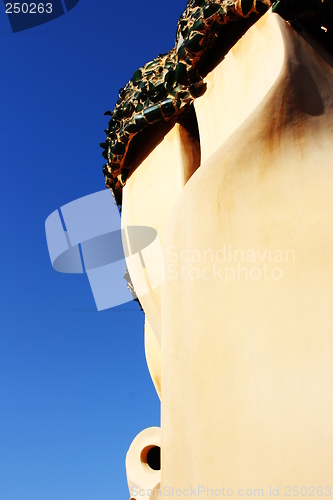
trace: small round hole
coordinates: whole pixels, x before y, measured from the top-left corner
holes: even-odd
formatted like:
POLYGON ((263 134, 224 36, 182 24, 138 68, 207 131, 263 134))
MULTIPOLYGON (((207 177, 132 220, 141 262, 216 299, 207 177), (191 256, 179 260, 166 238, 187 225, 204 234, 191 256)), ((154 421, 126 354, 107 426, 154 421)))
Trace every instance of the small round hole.
POLYGON ((155 446, 151 448, 150 448, 147 454, 147 458, 146 460, 149 467, 153 470, 158 471, 156 470, 161 470, 161 466, 160 451, 161 453, 160 447, 156 446, 155 446))

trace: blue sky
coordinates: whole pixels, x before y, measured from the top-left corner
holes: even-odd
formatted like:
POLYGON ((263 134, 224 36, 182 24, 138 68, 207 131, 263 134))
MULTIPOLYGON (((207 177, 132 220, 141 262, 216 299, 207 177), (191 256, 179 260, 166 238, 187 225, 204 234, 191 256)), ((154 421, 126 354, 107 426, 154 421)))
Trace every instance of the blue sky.
POLYGON ((159 424, 159 402, 147 369, 143 345, 143 315, 135 302, 101 312, 97 311, 86 275, 62 275, 52 270, 45 239, 45 220, 53 211, 78 198, 103 189, 102 158, 99 143, 104 141, 107 121, 103 111, 113 108, 120 88, 128 81, 136 68, 173 46, 177 21, 186 4, 186 0, 113 2, 109 0, 81 0, 75 8, 63 16, 39 27, 13 34, 2 3, 0 9, 0 73, 1 248, 0 419, 0 500, 99 500, 129 498, 124 464, 126 451, 134 437, 144 428, 159 424))

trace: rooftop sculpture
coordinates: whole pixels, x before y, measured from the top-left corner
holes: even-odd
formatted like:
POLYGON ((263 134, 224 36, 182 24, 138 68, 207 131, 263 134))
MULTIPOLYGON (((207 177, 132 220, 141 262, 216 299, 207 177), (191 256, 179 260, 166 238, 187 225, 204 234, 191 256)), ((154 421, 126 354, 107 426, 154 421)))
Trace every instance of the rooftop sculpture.
POLYGON ((143 129, 159 122, 176 122, 188 111, 194 100, 202 95, 206 89, 204 78, 216 61, 212 55, 214 48, 218 48, 218 56, 220 60, 253 23, 257 21, 270 7, 299 30, 304 26, 317 32, 319 37, 325 31, 327 44, 331 39, 333 24, 333 0, 282 0, 278 1, 264 0, 190 0, 178 23, 174 47, 166 54, 162 54, 135 71, 131 80, 119 92, 119 97, 113 111, 106 111, 105 115, 110 116, 106 140, 101 145, 106 163, 103 168, 106 186, 112 189, 118 205, 121 205, 121 190, 131 169, 130 161, 126 160, 133 140, 143 129))
MULTIPOLYGON (((139 258, 127 259, 127 278, 132 281, 145 314, 145 351, 149 371, 161 403, 161 428, 149 428, 138 434, 128 451, 126 465, 131 500, 170 496, 171 490, 179 497, 256 496, 268 499, 274 496, 330 496, 332 492, 333 446, 333 379, 332 358, 333 346, 332 265, 333 219, 333 65, 332 48, 333 4, 332 0, 230 1, 190 1, 179 21, 174 49, 135 71, 132 79, 122 90, 111 119, 104 148, 106 185, 112 189, 121 212, 121 227, 154 227, 163 258, 158 260, 152 248, 143 250, 139 258), (161 449, 162 462, 157 466, 149 459, 161 449)), ((133 242, 133 248, 140 248, 139 236, 133 242)))

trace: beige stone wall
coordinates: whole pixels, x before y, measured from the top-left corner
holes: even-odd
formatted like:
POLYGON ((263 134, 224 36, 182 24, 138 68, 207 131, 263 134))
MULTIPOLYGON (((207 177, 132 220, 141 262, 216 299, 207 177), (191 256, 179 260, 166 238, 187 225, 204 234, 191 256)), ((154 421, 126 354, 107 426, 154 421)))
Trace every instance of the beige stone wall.
MULTIPOLYGON (((263 489, 264 498, 270 498, 270 487, 280 487, 280 496, 285 496, 287 486, 333 486, 333 306, 332 302, 333 186, 333 72, 331 58, 304 34, 297 33, 277 15, 270 12, 251 28, 207 79, 208 91, 195 104, 200 134, 202 161, 199 169, 185 179, 181 173, 184 169, 179 152, 176 126, 131 177, 124 191, 123 224, 150 225, 157 229, 164 249, 166 277, 161 287, 142 299, 147 318, 161 347, 162 459, 162 486, 184 490, 204 486, 213 489, 263 489)), ((153 381, 158 385, 160 350, 155 346, 147 349, 153 381)))
MULTIPOLYGON (((123 190, 122 227, 131 226, 146 226, 154 228, 157 232, 160 244, 163 244, 165 226, 171 210, 183 187, 194 171, 199 165, 200 161, 197 157, 196 148, 185 128, 177 123, 162 141, 132 174, 123 190), (190 154, 184 154, 187 149, 190 154)), ((161 340, 161 286, 151 290, 146 294, 139 297, 159 344, 161 340)), ((129 273, 133 276, 137 273, 132 267, 136 264, 128 261, 129 273)), ((141 288, 138 282, 136 289, 141 288)))

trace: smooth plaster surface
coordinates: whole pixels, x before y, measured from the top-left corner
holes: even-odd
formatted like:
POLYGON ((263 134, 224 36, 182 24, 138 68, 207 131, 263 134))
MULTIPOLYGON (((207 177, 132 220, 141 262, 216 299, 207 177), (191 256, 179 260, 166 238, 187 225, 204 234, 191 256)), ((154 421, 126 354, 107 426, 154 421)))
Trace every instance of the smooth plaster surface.
MULTIPOLYGON (((305 39, 277 15, 268 12, 238 43, 227 57, 207 78, 208 90, 195 104, 200 134, 202 163, 184 186, 176 127, 130 177, 124 190, 123 224, 151 225, 156 228, 163 243, 166 277, 161 287, 141 299, 149 323, 161 345, 162 463, 162 486, 183 490, 201 485, 211 488, 263 489, 263 498, 271 498, 270 487, 279 487, 283 497, 288 486, 325 487, 333 484, 333 306, 332 302, 333 184, 333 70, 326 53, 323 59, 305 39)), ((156 386, 160 350, 150 349, 153 377, 156 386)))

